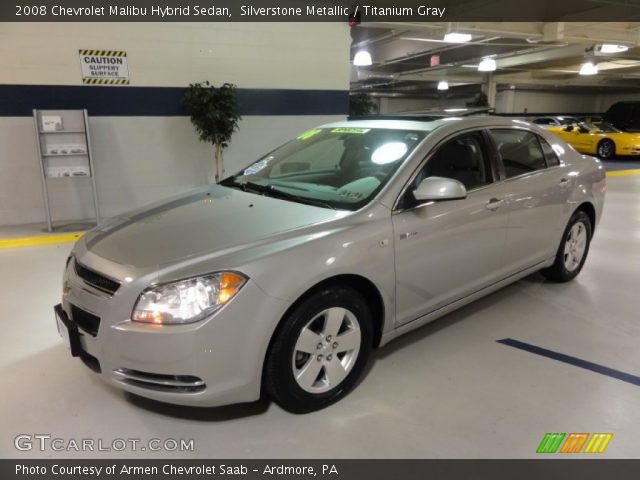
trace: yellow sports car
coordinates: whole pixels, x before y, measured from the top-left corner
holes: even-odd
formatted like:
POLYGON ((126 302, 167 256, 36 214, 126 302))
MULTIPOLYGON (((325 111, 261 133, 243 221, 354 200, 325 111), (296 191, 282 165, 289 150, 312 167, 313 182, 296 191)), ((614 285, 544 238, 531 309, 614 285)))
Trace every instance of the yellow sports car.
POLYGON ((546 129, 564 140, 578 151, 585 154, 596 155, 600 158, 605 159, 609 159, 619 155, 640 155, 640 133, 631 133, 623 132, 608 124, 604 123, 596 123, 592 124, 582 123, 569 125, 548 127, 546 129))

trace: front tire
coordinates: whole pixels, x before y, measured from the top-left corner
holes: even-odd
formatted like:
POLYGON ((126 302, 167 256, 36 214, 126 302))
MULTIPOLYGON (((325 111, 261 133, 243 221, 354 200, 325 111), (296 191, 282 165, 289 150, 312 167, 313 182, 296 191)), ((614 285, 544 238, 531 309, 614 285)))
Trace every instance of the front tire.
POLYGON ((604 159, 612 159, 615 155, 615 143, 611 140, 607 139, 603 139, 598 143, 597 150, 597 154, 599 158, 604 159))
POLYGON ((371 349, 373 336, 371 311, 363 297, 354 289, 344 286, 323 288, 306 299, 286 317, 275 335, 266 360, 264 380, 265 390, 273 400, 286 410, 293 413, 306 413, 324 408, 336 402, 348 394, 354 387, 366 366, 371 349))
POLYGON ((566 228, 556 255, 555 263, 550 267, 542 270, 541 273, 548 279, 559 282, 568 282, 577 276, 581 270, 586 260, 592 235, 592 225, 589 217, 583 210, 578 210, 572 216, 566 228))

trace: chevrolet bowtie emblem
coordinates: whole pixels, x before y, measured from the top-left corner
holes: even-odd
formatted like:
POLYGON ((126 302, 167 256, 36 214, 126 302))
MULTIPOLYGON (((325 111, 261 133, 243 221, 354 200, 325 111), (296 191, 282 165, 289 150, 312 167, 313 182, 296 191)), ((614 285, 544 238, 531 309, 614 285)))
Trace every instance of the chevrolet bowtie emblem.
POLYGON ((68 282, 66 281, 65 280, 63 287, 63 295, 67 295, 71 290, 71 288, 68 282))

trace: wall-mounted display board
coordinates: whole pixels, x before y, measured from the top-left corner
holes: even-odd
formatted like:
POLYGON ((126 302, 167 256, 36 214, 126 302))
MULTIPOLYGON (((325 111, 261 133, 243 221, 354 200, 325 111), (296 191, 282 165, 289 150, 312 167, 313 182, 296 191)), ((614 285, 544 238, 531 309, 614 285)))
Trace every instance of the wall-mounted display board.
POLYGON ((97 194, 88 123, 88 115, 86 110, 33 110, 33 114, 36 136, 36 143, 40 162, 43 193, 48 231, 53 231, 53 225, 48 188, 48 182, 64 178, 79 180, 90 181, 93 199, 96 225, 100 222, 97 194))

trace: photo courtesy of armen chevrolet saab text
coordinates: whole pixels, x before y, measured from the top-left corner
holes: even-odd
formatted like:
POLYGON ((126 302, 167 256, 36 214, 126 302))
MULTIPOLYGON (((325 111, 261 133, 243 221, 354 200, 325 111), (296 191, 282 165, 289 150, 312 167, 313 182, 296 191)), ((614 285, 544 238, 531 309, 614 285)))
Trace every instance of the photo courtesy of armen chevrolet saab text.
MULTIPOLYGON (((536 271, 556 282, 571 281, 582 270, 603 209, 606 172, 598 159, 577 152, 553 134, 529 122, 490 115, 452 116, 406 114, 364 118, 323 125, 305 132, 220 183, 115 218, 95 228, 79 239, 68 258, 62 284, 62 303, 54 308, 58 327, 71 352, 108 383, 140 396, 179 405, 210 406, 255 401, 265 394, 289 412, 303 413, 325 408, 348 394, 363 376, 372 349, 536 271)), ((420 368, 439 369, 435 363, 420 368)))

